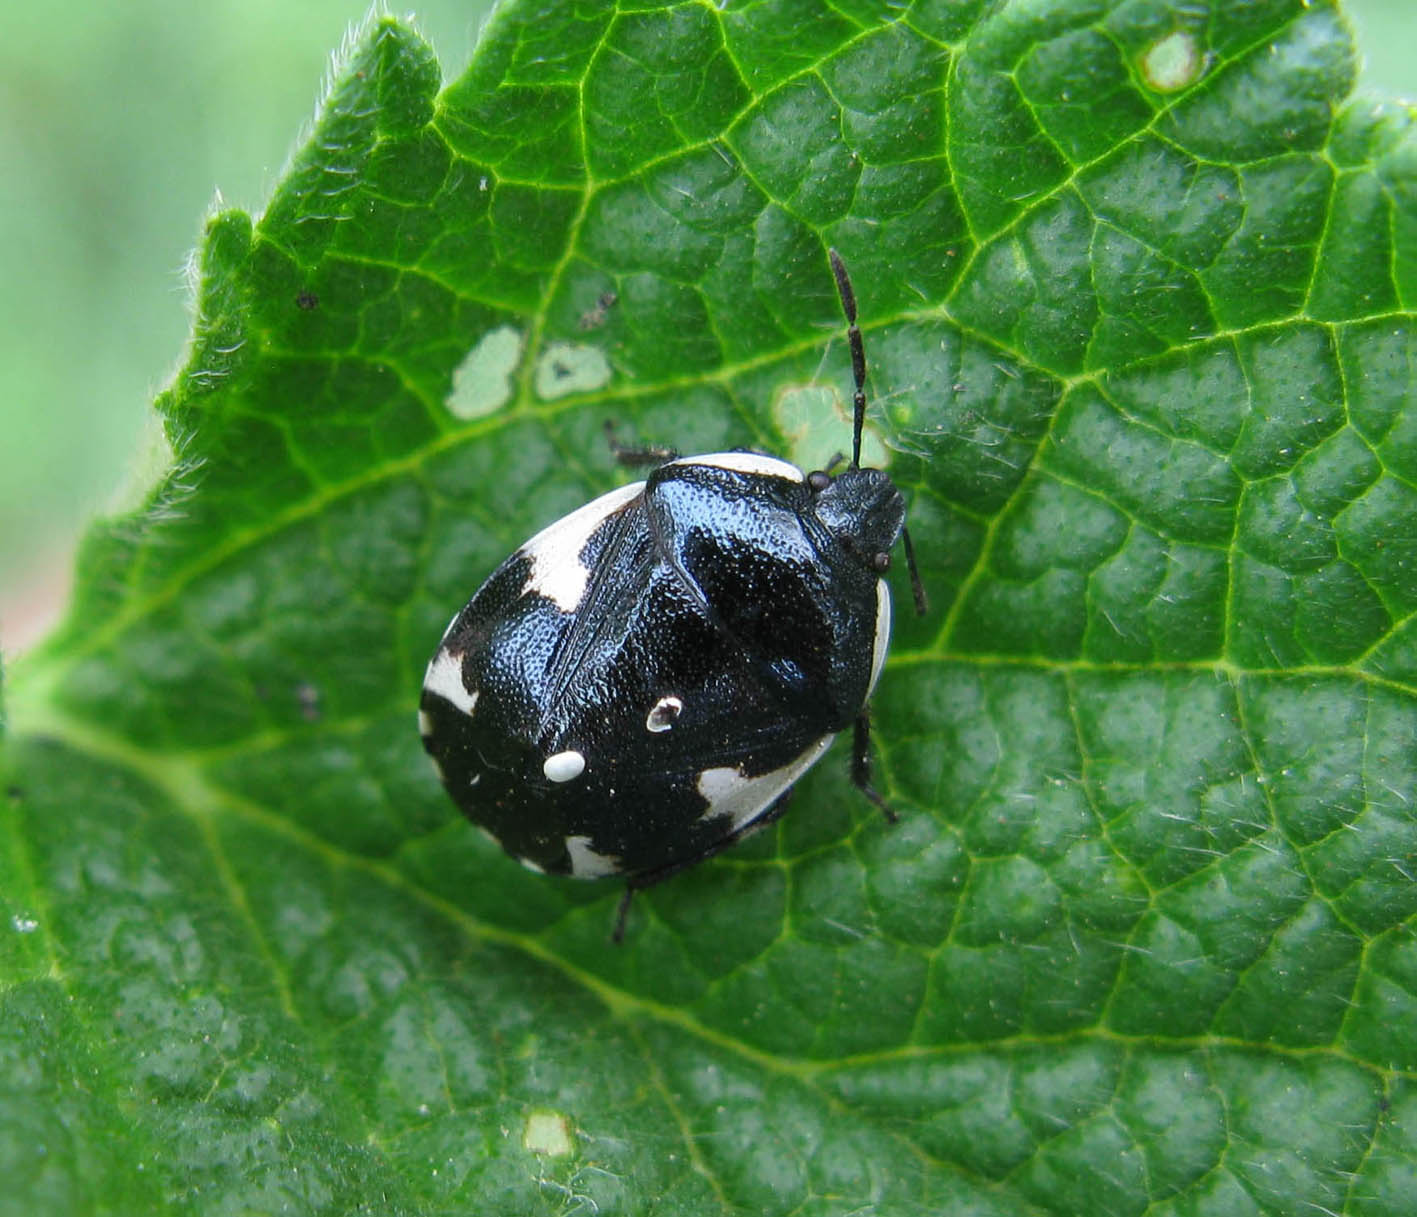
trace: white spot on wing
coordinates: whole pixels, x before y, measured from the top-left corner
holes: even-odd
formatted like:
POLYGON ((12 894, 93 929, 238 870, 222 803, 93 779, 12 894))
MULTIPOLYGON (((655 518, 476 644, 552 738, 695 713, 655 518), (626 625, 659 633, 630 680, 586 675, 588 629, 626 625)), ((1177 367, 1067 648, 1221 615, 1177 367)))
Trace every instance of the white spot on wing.
POLYGON ((784 479, 799 483, 806 479, 804 473, 794 465, 781 459, 750 452, 724 452, 684 458, 669 462, 670 466, 681 465, 701 465, 744 473, 784 479))
POLYGON ((420 708, 418 712, 418 720, 420 735, 426 739, 433 733, 433 721, 430 715, 424 710, 420 708))
POLYGON ((583 755, 579 751, 567 750, 548 757, 543 764, 543 772, 548 780, 557 783, 562 783, 575 779, 584 771, 586 763, 583 755))
POLYGON ((817 761, 830 745, 835 736, 827 735, 811 745, 799 756, 780 769, 755 777, 747 777, 737 768, 724 767, 705 770, 699 775, 697 790, 710 804, 701 818, 708 821, 727 816, 733 829, 737 830, 749 823, 817 761))
POLYGON ((647 715, 646 730, 652 733, 661 733, 669 730, 684 706, 680 698, 671 695, 659 699, 647 715))
POLYGON ((620 873, 619 859, 612 856, 599 854, 590 847, 590 836, 568 836, 564 843, 570 858, 573 876, 581 878, 599 878, 620 873))
POLYGON ((877 614, 875 636, 873 648, 871 673, 867 693, 868 698, 874 690, 883 667, 889 645, 891 629, 892 603, 890 589, 883 579, 877 582, 877 614))
POLYGON ((469 692, 464 686, 462 676, 462 656, 440 648, 428 665, 423 686, 425 690, 440 695, 466 715, 471 716, 479 696, 477 691, 469 692))
POLYGON ((537 534, 523 546, 521 552, 531 560, 531 569, 522 593, 533 592, 551 601, 565 612, 574 612, 583 597, 590 572, 581 561, 580 554, 591 534, 613 513, 642 494, 644 483, 638 481, 601 496, 566 516, 537 534))
POLYGON ((525 858, 517 858, 517 861, 525 868, 537 874, 545 874, 545 869, 532 860, 525 858))

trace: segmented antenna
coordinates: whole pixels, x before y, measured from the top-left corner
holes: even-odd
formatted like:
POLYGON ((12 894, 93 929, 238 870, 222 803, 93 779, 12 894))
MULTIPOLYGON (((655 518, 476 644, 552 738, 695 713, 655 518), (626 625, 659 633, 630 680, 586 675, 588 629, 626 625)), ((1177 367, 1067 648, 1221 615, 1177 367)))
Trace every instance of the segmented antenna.
MULTIPOLYGON (((857 308, 853 289, 843 262, 835 249, 831 248, 828 253, 847 323, 854 382, 853 411, 853 447, 851 469, 859 468, 861 444, 866 405, 865 385, 866 371, 863 342, 857 322, 857 308)), ((908 530, 902 527, 902 535, 916 613, 923 616, 928 610, 928 600, 918 570, 914 550, 908 530)))
POLYGON ((902 533, 915 610, 920 617, 928 613, 928 601, 924 587, 918 571, 914 550, 908 529, 903 526, 902 533))
POLYGON ((845 267, 836 250, 832 248, 828 251, 830 263, 835 277, 844 314, 848 323, 847 332, 851 355, 854 383, 853 408, 853 438, 851 468, 859 468, 862 436, 866 405, 865 385, 866 367, 862 338, 857 322, 857 311, 854 292, 845 267))

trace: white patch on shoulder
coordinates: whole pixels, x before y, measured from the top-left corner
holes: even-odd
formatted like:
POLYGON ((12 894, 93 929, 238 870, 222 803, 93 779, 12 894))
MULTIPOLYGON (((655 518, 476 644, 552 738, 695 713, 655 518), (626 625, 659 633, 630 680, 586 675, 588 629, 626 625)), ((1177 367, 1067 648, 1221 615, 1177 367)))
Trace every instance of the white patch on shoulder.
POLYGON ((620 860, 612 856, 599 854, 590 847, 590 836, 573 835, 565 838, 565 846, 570 857, 572 873, 575 877, 588 879, 604 877, 621 873, 620 860))
POLYGON ((548 780, 557 783, 563 783, 579 777, 586 767, 585 757, 578 751, 566 750, 546 758, 543 765, 543 772, 548 780))
POLYGON ((701 465, 749 474, 778 478, 800 483, 805 480, 805 474, 796 466, 784 460, 751 452, 725 452, 682 458, 669 462, 669 466, 682 465, 701 465))
POLYGON ((543 875, 546 873, 543 867, 530 859, 518 857, 517 860, 523 867, 537 874, 543 875))
POLYGON ((432 735, 433 731, 433 721, 430 715, 420 707, 418 714, 419 734, 425 739, 432 735))
POLYGON ((423 686, 425 690, 440 695, 466 715, 471 716, 479 696, 477 691, 470 692, 465 688, 462 677, 462 656, 440 648, 428 665, 423 686))
POLYGON ((713 768, 701 772, 697 782, 698 792, 708 801, 709 807, 700 818, 704 821, 727 817, 735 831, 747 825, 815 763, 829 747, 835 735, 825 736, 811 745, 800 755, 781 769, 754 777, 747 777, 736 767, 713 768))
POLYGON ((530 559, 531 568, 522 593, 533 592, 551 601, 565 612, 574 612, 583 597, 590 572, 580 559, 580 554, 590 536, 613 513, 643 494, 644 482, 637 482, 619 488, 599 497, 549 526, 530 539, 519 551, 530 559))
POLYGON ((871 673, 867 693, 868 699, 874 690, 882 670, 890 642, 892 609, 891 593, 884 579, 879 579, 877 586, 877 618, 873 648, 871 673))

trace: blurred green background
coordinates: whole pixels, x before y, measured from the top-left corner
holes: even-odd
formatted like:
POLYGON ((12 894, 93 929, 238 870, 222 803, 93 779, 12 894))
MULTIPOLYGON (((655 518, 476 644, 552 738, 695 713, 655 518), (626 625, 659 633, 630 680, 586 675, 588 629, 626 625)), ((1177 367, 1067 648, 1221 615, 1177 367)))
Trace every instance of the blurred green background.
MULTIPOLYGON (((123 488, 143 479, 142 451, 157 452, 149 403, 179 362, 188 326, 184 263, 214 198, 258 211, 317 98, 331 52, 368 10, 367 0, 213 0, 186 6, 167 0, 125 0, 120 5, 58 0, 48 6, 12 6, 0 46, 0 398, 0 647, 8 654, 34 640, 63 603, 77 536, 86 518, 124 503, 123 488)), ((1412 0, 1348 0, 1365 63, 1360 88, 1394 97, 1417 97, 1417 13, 1412 0)), ((449 80, 467 64, 488 0, 425 0, 414 18, 435 48, 449 80)))

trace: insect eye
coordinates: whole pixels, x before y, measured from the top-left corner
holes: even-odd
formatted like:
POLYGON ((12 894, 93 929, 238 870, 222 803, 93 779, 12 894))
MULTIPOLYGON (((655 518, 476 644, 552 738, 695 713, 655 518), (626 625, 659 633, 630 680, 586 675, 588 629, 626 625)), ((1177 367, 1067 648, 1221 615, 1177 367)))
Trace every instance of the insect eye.
POLYGON ((891 563, 891 558, 889 553, 885 552, 878 552, 873 556, 871 564, 874 569, 880 573, 884 573, 890 569, 891 563))
POLYGON ((833 483, 831 475, 824 471, 814 471, 808 475, 807 482, 810 488, 815 492, 820 492, 824 490, 833 483))

